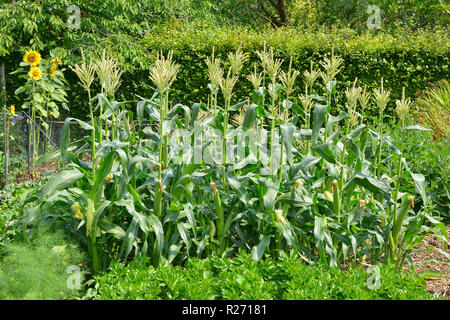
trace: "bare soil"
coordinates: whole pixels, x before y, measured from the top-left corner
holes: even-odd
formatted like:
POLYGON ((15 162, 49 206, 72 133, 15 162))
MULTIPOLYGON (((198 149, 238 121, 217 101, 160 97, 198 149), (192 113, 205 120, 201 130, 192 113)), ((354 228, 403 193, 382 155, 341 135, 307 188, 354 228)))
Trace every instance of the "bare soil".
MULTIPOLYGON (((433 236, 426 236, 422 242, 415 247, 416 252, 411 253, 411 258, 416 267, 416 272, 419 273, 426 270, 431 270, 446 274, 446 277, 425 278, 428 292, 432 294, 440 295, 444 297, 448 300, 450 300, 450 261, 441 253, 434 249, 438 248, 450 254, 450 248, 445 248, 440 240, 433 236), (432 259, 434 261, 428 261, 432 259)), ((446 226, 447 234, 450 234, 450 226, 446 226)), ((404 268, 409 269, 409 266, 406 262, 404 268)))

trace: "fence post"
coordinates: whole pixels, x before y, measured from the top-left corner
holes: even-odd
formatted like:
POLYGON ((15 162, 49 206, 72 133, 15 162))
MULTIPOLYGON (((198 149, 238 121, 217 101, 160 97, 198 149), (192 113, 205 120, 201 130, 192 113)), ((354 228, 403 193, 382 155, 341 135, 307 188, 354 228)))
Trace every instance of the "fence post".
MULTIPOLYGON (((30 117, 27 117, 28 127, 28 140, 27 155, 28 173, 28 175, 30 175, 31 165, 31 122, 30 117)), ((28 115, 31 115, 31 110, 29 105, 28 110, 28 115)))
POLYGON ((3 106, 3 113, 4 129, 3 127, 4 135, 4 157, 5 161, 4 165, 5 173, 5 181, 4 185, 6 186, 7 182, 8 170, 8 136, 7 129, 7 110, 6 91, 6 87, 5 66, 5 62, 0 63, 0 101, 0 105, 3 106))

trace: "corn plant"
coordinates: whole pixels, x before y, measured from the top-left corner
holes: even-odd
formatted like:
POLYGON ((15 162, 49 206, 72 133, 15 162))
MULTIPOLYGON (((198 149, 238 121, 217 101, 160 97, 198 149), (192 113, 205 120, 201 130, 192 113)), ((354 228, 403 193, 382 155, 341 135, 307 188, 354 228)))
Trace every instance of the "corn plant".
MULTIPOLYGON (((219 61, 213 56, 207 60, 211 88, 210 104, 196 103, 190 107, 169 102, 169 93, 179 69, 170 52, 167 57, 161 54, 150 71, 150 78, 157 87, 151 98, 139 98, 135 115, 130 109, 130 101, 115 101, 114 96, 104 88, 90 102, 98 105, 91 109, 91 124, 76 120, 79 125, 92 133, 88 139, 69 143, 69 118, 66 122, 62 147, 59 151, 48 154, 42 159, 60 158, 65 168, 47 181, 33 197, 41 203, 29 211, 24 220, 25 226, 38 221, 65 220, 69 229, 84 241, 91 257, 94 271, 101 271, 112 258, 124 260, 143 255, 151 257, 154 266, 164 262, 180 263, 192 257, 204 257, 214 254, 230 256, 242 249, 250 252, 253 259, 258 260, 269 254, 275 258, 284 252, 293 252, 309 263, 318 263, 337 267, 349 259, 391 264, 401 267, 413 247, 428 233, 443 226, 431 216, 430 203, 423 175, 413 173, 392 139, 366 122, 356 109, 358 103, 365 108, 370 103, 370 95, 355 82, 346 92, 347 110, 335 115, 332 111, 340 60, 334 55, 323 63, 324 89, 315 83, 319 73, 312 70, 305 75, 308 80, 300 105, 290 101, 298 74, 289 64, 288 72, 281 72, 282 61, 274 57, 273 50, 259 52, 263 73, 256 71, 250 79, 254 89, 251 101, 232 103, 233 90, 246 55, 239 51, 229 55, 230 67, 225 75, 219 61), (405 179, 412 180, 424 205, 420 209, 414 207, 414 200, 401 186, 405 179), (139 131, 133 123, 135 118, 140 126, 146 119, 152 124, 139 131), (224 106, 219 106, 216 99, 219 89, 224 97, 224 106), (232 113, 241 115, 240 121, 229 121, 232 113), (90 164, 83 161, 84 153, 91 154, 90 164), (237 152, 234 160, 226 154, 229 150, 237 152), (220 132, 219 138, 209 132, 220 132), (277 146, 278 135, 282 146, 277 146)), ((380 106, 380 126, 383 120, 382 108, 390 95, 383 88, 375 93, 374 102, 380 106)), ((80 66, 80 74, 92 75, 91 69, 80 66)))

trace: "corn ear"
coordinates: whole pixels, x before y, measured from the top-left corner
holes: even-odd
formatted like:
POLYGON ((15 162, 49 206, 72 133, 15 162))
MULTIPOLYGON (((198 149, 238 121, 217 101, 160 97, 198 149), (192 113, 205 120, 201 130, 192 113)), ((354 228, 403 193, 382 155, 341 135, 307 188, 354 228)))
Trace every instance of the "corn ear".
POLYGON ((90 199, 88 199, 87 205, 86 224, 86 236, 88 237, 91 235, 92 229, 93 224, 95 215, 95 209, 94 202, 90 199))
POLYGON ((214 196, 214 202, 215 210, 217 217, 217 230, 219 237, 222 237, 224 229, 224 213, 219 193, 217 192, 217 188, 215 183, 213 182, 212 181, 211 186, 214 196))
POLYGON ((81 211, 81 205, 77 202, 75 202, 71 207, 72 213, 75 219, 79 220, 83 219, 83 213, 81 211))
POLYGON ((333 197, 333 204, 334 212, 338 219, 338 222, 340 222, 340 214, 341 202, 338 184, 338 180, 334 180, 332 185, 333 197))
POLYGON ((163 191, 161 182, 162 181, 158 180, 158 184, 157 188, 155 192, 154 209, 154 211, 155 215, 159 218, 161 218, 162 210, 162 195, 163 191))
POLYGON ((398 216, 395 220, 392 233, 394 241, 398 241, 398 238, 400 233, 401 227, 403 224, 404 218, 405 218, 409 208, 412 204, 413 205, 414 198, 410 196, 409 198, 408 196, 408 200, 400 212, 398 216), (409 199, 413 198, 412 199, 412 200, 409 199))
POLYGON ((283 210, 275 210, 275 221, 279 222, 284 225, 288 224, 287 223, 283 215, 283 210))

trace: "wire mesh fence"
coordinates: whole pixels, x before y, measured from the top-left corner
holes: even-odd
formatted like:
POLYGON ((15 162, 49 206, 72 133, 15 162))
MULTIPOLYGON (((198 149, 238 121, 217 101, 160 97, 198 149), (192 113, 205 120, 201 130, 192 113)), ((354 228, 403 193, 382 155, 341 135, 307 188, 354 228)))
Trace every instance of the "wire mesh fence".
POLYGON ((25 112, 13 114, 4 112, 0 116, 0 149, 1 161, 0 176, 1 178, 0 183, 3 187, 5 184, 18 181, 33 173, 32 170, 37 159, 44 154, 60 147, 61 141, 61 133, 64 122, 60 121, 47 121, 48 126, 46 128, 42 122, 36 123, 30 119, 25 112))
MULTIPOLYGON (((9 183, 20 182, 27 179, 36 179, 38 172, 42 173, 45 170, 52 170, 52 163, 41 163, 37 164, 36 160, 47 153, 60 148, 61 144, 64 124, 65 122, 60 120, 46 121, 47 126, 44 126, 43 122, 35 122, 29 118, 27 112, 18 112, 13 115, 9 111, 0 113, 0 188, 9 183)), ((76 121, 69 122, 70 128, 70 142, 80 139, 89 135, 89 133, 82 129, 76 121)), ((152 125, 148 120, 141 123, 134 122, 133 125, 137 131, 142 130, 146 126, 152 125)))

